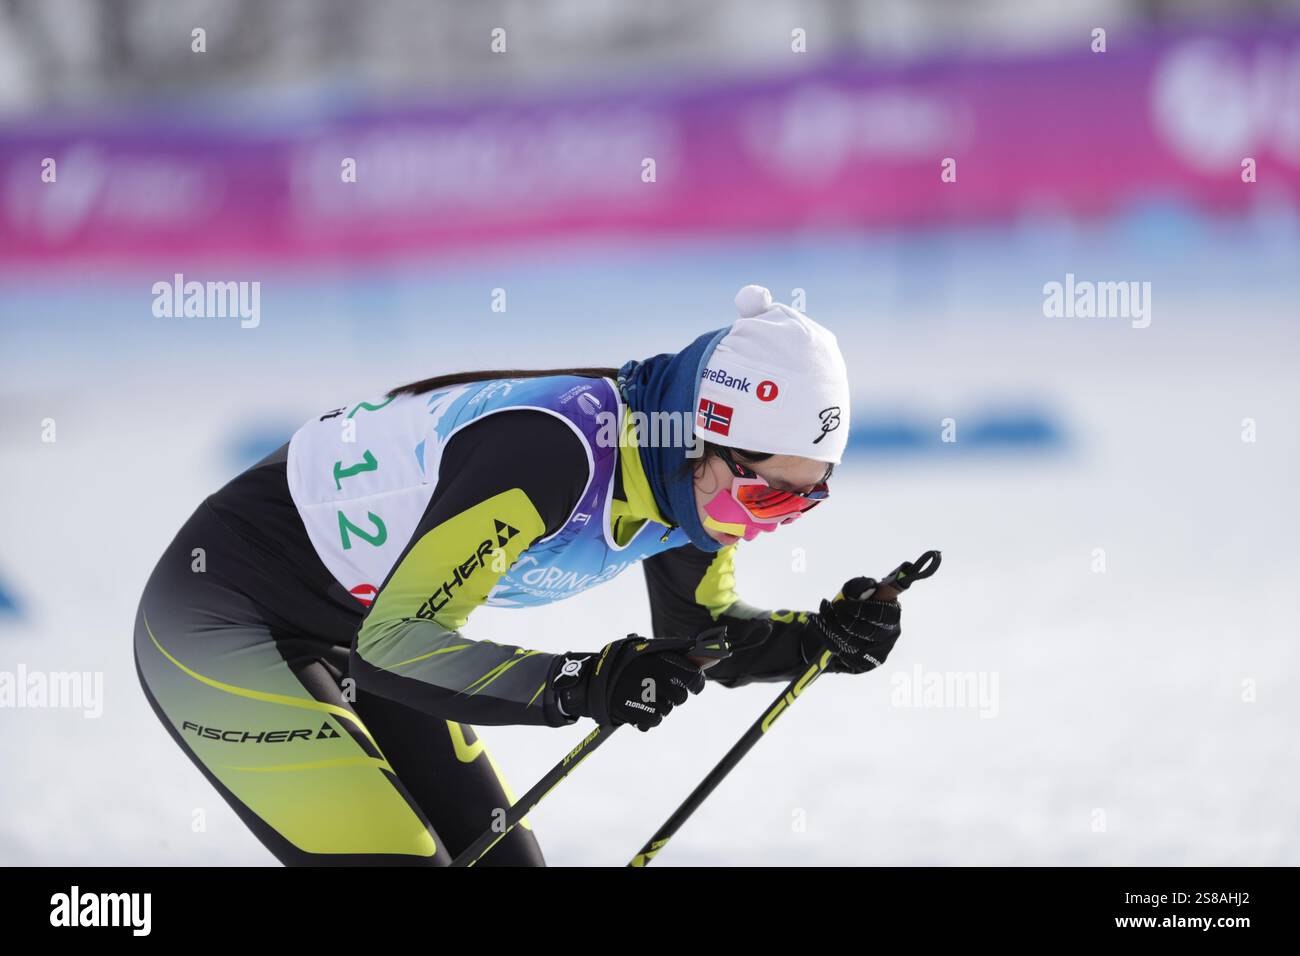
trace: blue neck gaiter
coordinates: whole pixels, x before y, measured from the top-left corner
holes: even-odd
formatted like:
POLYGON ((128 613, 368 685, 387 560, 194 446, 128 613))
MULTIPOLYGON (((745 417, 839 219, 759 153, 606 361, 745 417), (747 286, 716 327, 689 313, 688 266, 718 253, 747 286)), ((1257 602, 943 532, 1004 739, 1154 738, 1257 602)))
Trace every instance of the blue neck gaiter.
MULTIPOLYGON (((629 361, 618 372, 618 385, 630 410, 648 415, 657 412, 670 412, 681 416, 686 428, 693 433, 698 386, 708 358, 729 328, 707 332, 677 354, 665 353, 640 361, 629 361)), ((699 519, 695 500, 693 470, 689 465, 685 447, 639 447, 640 459, 658 507, 664 518, 684 531, 695 546, 707 552, 716 552, 723 546, 709 536, 699 519)), ((689 459, 691 465, 699 459, 689 459)))

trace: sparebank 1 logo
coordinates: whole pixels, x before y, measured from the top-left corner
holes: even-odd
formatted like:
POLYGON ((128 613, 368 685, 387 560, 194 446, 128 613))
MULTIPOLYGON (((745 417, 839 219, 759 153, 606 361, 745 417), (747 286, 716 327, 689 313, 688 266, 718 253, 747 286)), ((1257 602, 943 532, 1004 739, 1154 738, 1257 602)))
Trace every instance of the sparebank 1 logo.
POLYGON ((721 368, 717 369, 705 368, 702 378, 726 388, 750 394, 752 384, 749 378, 742 375, 733 375, 721 368))
POLYGON ((770 379, 764 379, 755 384, 744 370, 729 370, 725 368, 706 368, 702 376, 702 380, 711 382, 722 387, 755 397, 759 402, 768 403, 775 401, 781 395, 781 389, 778 383, 770 379))

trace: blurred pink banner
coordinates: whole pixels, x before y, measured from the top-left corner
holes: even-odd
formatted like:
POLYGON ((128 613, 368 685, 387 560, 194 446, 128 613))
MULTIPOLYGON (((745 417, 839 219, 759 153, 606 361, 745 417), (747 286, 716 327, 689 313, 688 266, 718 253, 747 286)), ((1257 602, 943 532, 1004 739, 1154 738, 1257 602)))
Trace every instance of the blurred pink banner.
POLYGON ((198 106, 191 112, 29 119, 0 127, 0 259, 12 266, 35 262, 153 260, 175 263, 226 257, 295 260, 471 250, 484 244, 590 234, 961 224, 1035 215, 1102 216, 1145 201, 1182 202, 1211 213, 1237 213, 1266 195, 1270 201, 1300 201, 1300 34, 1293 30, 1160 37, 1111 34, 1107 53, 1091 53, 1086 34, 1073 52, 1018 58, 950 58, 890 65, 855 63, 758 79, 660 82, 547 99, 474 102, 402 111, 268 117, 249 106, 242 116, 198 106), (1243 182, 1243 162, 1254 162, 1258 183, 1243 182), (955 182, 941 176, 948 159, 955 161, 955 182))

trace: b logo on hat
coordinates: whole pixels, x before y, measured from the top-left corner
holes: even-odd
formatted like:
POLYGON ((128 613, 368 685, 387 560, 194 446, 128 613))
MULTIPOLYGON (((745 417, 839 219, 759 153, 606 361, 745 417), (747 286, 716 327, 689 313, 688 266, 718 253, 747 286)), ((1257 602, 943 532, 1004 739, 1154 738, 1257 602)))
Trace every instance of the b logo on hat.
POLYGON ((819 416, 821 423, 821 432, 813 442, 813 444, 819 443, 828 433, 837 429, 840 424, 840 410, 839 406, 831 406, 820 411, 819 416))

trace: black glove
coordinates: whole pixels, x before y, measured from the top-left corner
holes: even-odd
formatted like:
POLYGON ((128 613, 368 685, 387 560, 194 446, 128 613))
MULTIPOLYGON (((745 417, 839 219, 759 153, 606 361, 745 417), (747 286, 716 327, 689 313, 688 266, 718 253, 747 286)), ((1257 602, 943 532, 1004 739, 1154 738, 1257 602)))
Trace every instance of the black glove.
POLYGON ((697 638, 651 639, 630 635, 607 645, 598 653, 570 653, 559 657, 549 682, 560 710, 567 717, 589 716, 602 725, 634 724, 642 732, 657 726, 674 707, 687 701, 689 694, 698 694, 705 685, 705 674, 683 653, 696 648, 697 638))
POLYGON ((834 672, 865 673, 884 663, 901 633, 900 620, 901 608, 895 600, 857 599, 850 595, 861 595, 878 586, 872 578, 855 578, 845 584, 839 595, 831 601, 823 600, 818 613, 812 615, 801 639, 801 648, 805 662, 811 662, 826 649, 832 653, 832 660, 827 669, 834 672))

